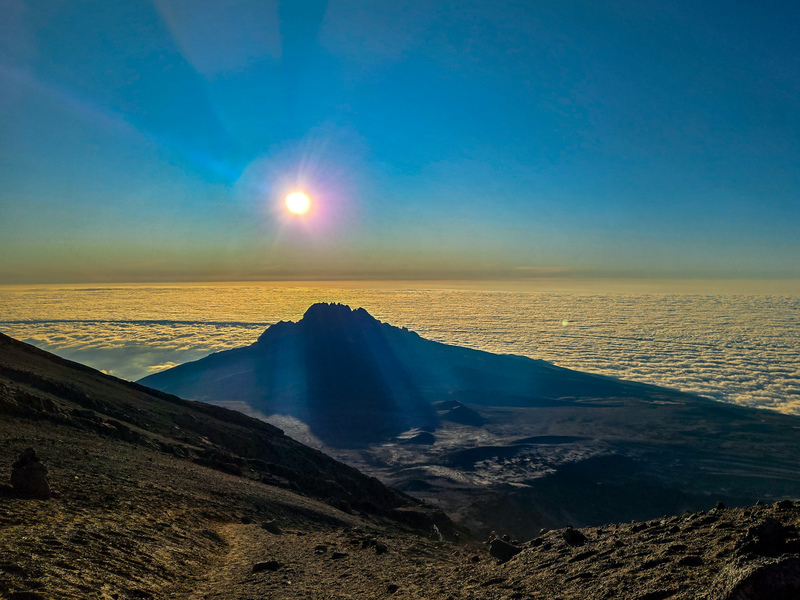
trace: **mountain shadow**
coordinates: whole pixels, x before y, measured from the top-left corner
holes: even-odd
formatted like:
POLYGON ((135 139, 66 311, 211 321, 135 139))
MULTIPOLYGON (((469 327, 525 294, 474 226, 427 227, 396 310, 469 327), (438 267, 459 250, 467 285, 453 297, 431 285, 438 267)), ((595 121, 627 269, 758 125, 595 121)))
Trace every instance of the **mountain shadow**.
POLYGON ((268 328, 254 345, 220 353, 144 378, 141 383, 175 394, 213 403, 242 402, 265 415, 291 415, 306 423, 328 453, 358 469, 444 508, 477 534, 504 527, 528 536, 544 528, 595 525, 608 520, 625 521, 706 508, 718 500, 733 505, 800 496, 800 480, 794 458, 800 452, 799 417, 722 403, 674 390, 573 371, 531 358, 487 353, 425 340, 413 332, 381 323, 364 311, 333 304, 315 304, 298 323, 282 322, 268 328))
POLYGON ((602 398, 627 397, 659 392, 660 388, 572 371, 521 356, 499 355, 429 341, 408 330, 381 323, 361 308, 353 310, 343 304, 313 304, 299 322, 280 322, 268 328, 252 346, 222 352, 140 379, 140 383, 170 393, 207 402, 239 401, 265 414, 289 414, 308 424, 313 434, 331 447, 355 447, 384 441, 412 428, 433 429, 444 419, 465 425, 482 426, 482 417, 462 405, 462 401, 477 406, 565 406, 582 397, 602 398), (432 403, 453 400, 451 411, 440 415, 432 403))

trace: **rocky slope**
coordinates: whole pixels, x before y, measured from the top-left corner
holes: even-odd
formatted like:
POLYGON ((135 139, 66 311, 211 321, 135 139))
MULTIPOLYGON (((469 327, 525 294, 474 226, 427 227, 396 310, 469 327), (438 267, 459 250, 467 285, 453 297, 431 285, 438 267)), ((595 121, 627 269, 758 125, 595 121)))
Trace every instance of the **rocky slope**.
POLYGON ((33 442, 48 466, 50 482, 60 495, 45 501, 15 497, 6 487, 0 500, 0 596, 3 600, 161 598, 248 600, 314 598, 343 600, 354 598, 487 599, 631 599, 786 600, 800 597, 800 558, 797 531, 800 509, 795 503, 708 511, 638 522, 572 530, 554 530, 509 546, 515 555, 503 561, 490 554, 492 547, 447 535, 441 542, 382 518, 344 512, 313 499, 179 459, 158 451, 54 423, 1 419, 2 477, 7 478, 11 457, 33 442))
POLYGON ((384 515, 413 501, 373 479, 287 437, 276 427, 233 411, 203 403, 188 401, 109 376, 79 364, 67 361, 0 334, 0 414, 36 421, 43 420, 77 430, 93 432, 104 438, 126 441, 136 446, 160 451, 184 460, 256 481, 282 487, 317 498, 332 504, 384 515))
POLYGON ((712 510, 615 525, 550 531, 516 541, 518 531, 508 529, 509 542, 477 543, 450 525, 447 519, 263 425, 237 414, 148 391, 0 336, 0 600, 169 598, 198 599, 316 598, 343 600, 350 598, 490 599, 575 598, 752 600, 797 598, 800 593, 800 507, 792 502, 736 508, 717 507, 712 510), (42 472, 44 464, 50 492, 37 499, 41 487, 25 488, 20 478, 42 472), (442 540, 427 536, 431 522, 440 525, 442 540), (267 452, 275 461, 264 466, 256 461, 267 452), (325 485, 309 483, 305 468, 325 485), (26 450, 34 447, 38 461, 26 450))

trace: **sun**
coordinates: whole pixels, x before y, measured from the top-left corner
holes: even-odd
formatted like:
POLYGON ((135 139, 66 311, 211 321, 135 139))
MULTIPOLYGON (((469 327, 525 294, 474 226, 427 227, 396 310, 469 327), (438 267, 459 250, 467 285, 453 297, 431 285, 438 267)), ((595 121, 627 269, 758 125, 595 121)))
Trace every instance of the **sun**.
POLYGON ((299 215, 305 214, 309 210, 311 202, 309 197, 305 193, 299 192, 293 192, 286 197, 285 202, 286 206, 291 213, 299 215))

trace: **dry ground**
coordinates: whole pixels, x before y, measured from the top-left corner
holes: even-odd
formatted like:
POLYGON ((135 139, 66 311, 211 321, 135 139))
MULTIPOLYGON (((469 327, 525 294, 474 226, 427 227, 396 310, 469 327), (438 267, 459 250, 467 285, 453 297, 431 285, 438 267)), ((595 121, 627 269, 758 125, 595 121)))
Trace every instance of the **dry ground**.
POLYGON ((644 522, 583 529, 586 540, 582 545, 570 546, 559 529, 522 543, 523 551, 503 565, 490 556, 485 544, 430 540, 427 536, 382 519, 349 514, 292 492, 200 466, 153 450, 61 426, 4 418, 0 423, 0 475, 5 481, 15 456, 26 447, 35 446, 50 469, 50 480, 61 496, 47 501, 12 498, 7 490, 0 502, 0 598, 11 600, 95 598, 275 599, 418 598, 444 599, 620 598, 639 599, 750 598, 779 596, 732 596, 728 594, 752 571, 764 565, 798 562, 795 527, 800 519, 800 508, 792 504, 713 510, 644 522), (782 523, 786 545, 770 556, 747 549, 747 530, 770 518, 782 523), (274 518, 283 532, 272 534, 259 525, 274 518), (252 571, 255 564, 274 560, 273 570, 252 571), (376 551, 378 543, 387 547, 383 554, 376 551))

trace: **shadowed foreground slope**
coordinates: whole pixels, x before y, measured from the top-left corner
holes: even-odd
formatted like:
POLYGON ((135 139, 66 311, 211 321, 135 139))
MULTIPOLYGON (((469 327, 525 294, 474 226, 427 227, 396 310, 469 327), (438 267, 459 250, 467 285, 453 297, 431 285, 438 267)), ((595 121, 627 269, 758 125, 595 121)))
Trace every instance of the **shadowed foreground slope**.
POLYGON ((233 411, 204 403, 189 401, 103 374, 93 369, 60 358, 0 334, 0 414, 37 420, 42 419, 166 453, 189 461, 248 479, 282 487, 314 497, 334 505, 347 506, 377 514, 385 514, 411 500, 351 468, 286 436, 276 427, 233 411))

